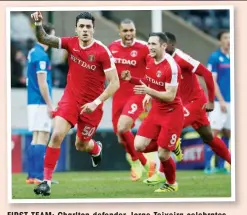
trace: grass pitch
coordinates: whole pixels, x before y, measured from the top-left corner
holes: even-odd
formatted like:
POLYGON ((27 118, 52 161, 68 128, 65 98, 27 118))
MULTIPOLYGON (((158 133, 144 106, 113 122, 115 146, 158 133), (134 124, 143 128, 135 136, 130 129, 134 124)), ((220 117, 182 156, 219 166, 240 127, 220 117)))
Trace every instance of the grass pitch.
POLYGON ((124 171, 104 172, 97 171, 93 172, 72 172, 54 173, 54 179, 59 181, 59 184, 52 185, 52 194, 48 197, 36 196, 33 192, 34 185, 29 185, 25 184, 26 174, 12 174, 12 199, 36 199, 45 198, 54 199, 85 198, 189 198, 212 197, 231 197, 231 175, 220 174, 206 175, 201 171, 177 171, 177 181, 179 185, 179 189, 178 192, 170 193, 154 193, 155 188, 156 190, 161 185, 151 186, 146 185, 141 181, 146 178, 144 174, 142 180, 136 182, 132 182, 129 176, 130 172, 124 171))

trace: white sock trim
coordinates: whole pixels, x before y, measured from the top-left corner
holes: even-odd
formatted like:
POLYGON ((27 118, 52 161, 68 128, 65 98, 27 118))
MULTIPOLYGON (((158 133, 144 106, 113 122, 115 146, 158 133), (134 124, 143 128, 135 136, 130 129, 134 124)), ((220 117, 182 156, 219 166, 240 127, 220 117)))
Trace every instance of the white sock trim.
POLYGON ((165 178, 165 174, 162 172, 158 171, 158 173, 161 177, 165 178))
POLYGON ((43 180, 46 181, 49 187, 51 187, 51 180, 43 180))
POLYGON ((167 183, 165 184, 172 185, 178 185, 178 183, 176 182, 172 184, 167 183))

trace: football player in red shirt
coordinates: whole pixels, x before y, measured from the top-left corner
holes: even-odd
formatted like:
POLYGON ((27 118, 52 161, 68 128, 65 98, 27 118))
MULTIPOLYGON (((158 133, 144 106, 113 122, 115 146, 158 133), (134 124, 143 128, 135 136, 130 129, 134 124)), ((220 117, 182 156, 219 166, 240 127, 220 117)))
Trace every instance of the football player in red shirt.
MULTIPOLYGON (((180 67, 182 72, 181 77, 180 95, 184 106, 184 127, 192 126, 200 135, 204 143, 209 145, 216 154, 231 164, 231 156, 229 151, 227 147, 221 139, 213 135, 207 113, 214 109, 214 101, 215 93, 213 77, 211 72, 202 64, 177 48, 176 47, 176 39, 175 35, 169 32, 165 32, 168 38, 168 46, 165 52, 169 53, 180 67), (203 78, 207 87, 208 95, 207 97, 199 83, 197 75, 203 78)), ((144 180, 144 183, 149 184, 156 184, 164 181, 164 175, 159 173, 152 176, 151 178, 144 180)))
MULTIPOLYGON (((134 126, 137 119, 145 110, 143 109, 142 102, 145 95, 135 95, 133 90, 134 86, 127 81, 120 79, 120 87, 114 95, 112 103, 112 120, 114 131, 117 134, 119 143, 123 145, 127 153, 131 156, 131 160, 128 159, 131 166, 131 177, 133 181, 139 180, 142 175, 143 169, 140 164, 140 162, 148 174, 149 178, 155 172, 155 163, 151 161, 150 163, 141 152, 136 152, 134 148, 134 136, 131 130, 134 126)), ((119 34, 121 38, 113 42, 108 46, 114 58, 118 74, 120 75, 122 71, 129 71, 131 75, 140 78, 144 77, 146 65, 146 58, 149 52, 146 42, 136 39, 136 30, 134 22, 128 19, 125 19, 120 22, 119 29, 119 34)))
POLYGON ((176 144, 182 132, 184 121, 183 107, 179 92, 181 77, 181 72, 180 68, 172 57, 164 51, 166 50, 168 39, 164 33, 151 33, 149 37, 148 44, 150 55, 147 60, 147 64, 144 82, 140 78, 132 77, 130 73, 125 71, 122 72, 121 76, 124 80, 128 80, 132 83, 137 85, 134 88, 135 94, 148 95, 152 98, 152 106, 148 115, 142 123, 136 135, 134 144, 137 151, 145 152, 149 152, 158 150, 158 154, 160 161, 160 170, 165 175, 167 180, 162 187, 154 191, 157 192, 174 192, 178 190, 178 185, 176 181, 176 166, 174 161, 171 156, 172 151, 176 149, 176 144))
POLYGON ((93 37, 94 31, 95 19, 91 13, 87 12, 83 12, 76 17, 75 26, 77 36, 61 38, 46 34, 42 26, 42 22, 43 18, 41 12, 34 12, 31 16, 35 22, 36 28, 36 35, 39 42, 54 48, 62 48, 68 51, 69 70, 67 78, 67 84, 62 97, 54 114, 54 126, 52 135, 46 151, 44 166, 44 181, 33 190, 38 195, 50 195, 51 191, 51 182, 53 171, 60 154, 60 146, 64 138, 71 128, 77 124, 76 149, 80 151, 85 151, 91 154, 93 168, 98 166, 102 157, 102 144, 92 139, 101 120, 103 112, 102 107, 103 102, 113 95, 119 87, 119 80, 112 55, 107 47, 93 37), (109 83, 106 89, 104 86, 105 78, 109 83))

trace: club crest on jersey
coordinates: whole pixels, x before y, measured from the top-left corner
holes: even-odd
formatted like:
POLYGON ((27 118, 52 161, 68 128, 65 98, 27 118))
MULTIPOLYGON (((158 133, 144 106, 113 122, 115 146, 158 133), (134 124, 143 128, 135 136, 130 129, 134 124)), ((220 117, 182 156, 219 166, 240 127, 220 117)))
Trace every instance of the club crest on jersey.
POLYGON ((162 74, 161 71, 157 71, 156 75, 158 78, 161 77, 162 74))
POLYGON ((93 62, 95 60, 95 56, 93 55, 89 55, 88 57, 88 61, 91 62, 93 62))
POLYGON ((225 61, 224 60, 224 59, 221 55, 219 58, 220 63, 221 62, 225 61))
POLYGON ((138 51, 135 50, 131 51, 130 55, 133 57, 136 57, 137 56, 137 52, 138 51))
POLYGON ((40 68, 41 70, 45 70, 46 68, 46 62, 45 61, 41 61, 39 62, 40 68))

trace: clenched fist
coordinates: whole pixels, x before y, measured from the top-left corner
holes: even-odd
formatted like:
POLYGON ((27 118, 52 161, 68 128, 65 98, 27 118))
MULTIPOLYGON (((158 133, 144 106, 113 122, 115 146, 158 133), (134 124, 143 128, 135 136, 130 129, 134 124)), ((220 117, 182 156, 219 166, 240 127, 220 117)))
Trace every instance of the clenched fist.
POLYGON ((43 17, 40 11, 36 11, 38 12, 35 12, 31 14, 31 18, 36 22, 42 22, 43 21, 43 17))

